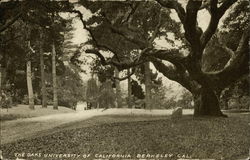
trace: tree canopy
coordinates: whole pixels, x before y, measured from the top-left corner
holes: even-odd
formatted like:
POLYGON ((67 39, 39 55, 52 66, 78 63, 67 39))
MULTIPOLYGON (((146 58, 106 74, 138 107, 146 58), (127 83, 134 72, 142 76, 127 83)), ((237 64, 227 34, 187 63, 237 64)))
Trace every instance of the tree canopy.
MULTIPOLYGON (((84 52, 97 55, 100 59, 103 65, 111 64, 117 66, 120 70, 134 67, 148 61, 152 62, 157 70, 162 73, 166 77, 179 83, 193 94, 195 102, 195 115, 210 115, 221 116, 222 114, 219 107, 218 98, 223 89, 243 76, 249 73, 248 61, 249 51, 248 43, 249 37, 249 28, 247 20, 246 27, 239 28, 241 33, 237 35, 241 37, 236 41, 234 50, 224 46, 224 51, 229 52, 232 56, 221 66, 216 70, 212 71, 204 71, 202 68, 204 62, 203 58, 209 42, 214 37, 221 19, 229 10, 228 18, 224 23, 238 24, 239 17, 249 17, 246 11, 240 12, 237 6, 242 5, 235 0, 219 0, 201 1, 189 0, 186 5, 174 0, 158 0, 148 2, 132 2, 128 1, 122 2, 89 2, 81 1, 80 3, 92 12, 93 16, 87 21, 81 19, 85 29, 88 30, 91 38, 92 49, 88 49, 84 52), (175 38, 181 41, 183 45, 181 47, 169 48, 159 48, 154 45, 157 38, 168 38, 168 33, 173 33, 175 38), (197 14, 203 9, 207 10, 211 17, 207 29, 203 31, 198 25, 197 14), (171 18, 170 14, 172 10, 177 13, 180 23, 177 22, 171 18), (108 51, 113 53, 113 58, 105 59, 105 52, 100 51, 108 51), (170 62, 172 65, 166 65, 164 61, 170 62), (182 48, 186 50, 187 54, 182 52, 182 48), (183 27, 184 33, 182 31, 181 27, 183 27), (236 7, 232 7, 235 3, 236 7)), ((84 15, 79 11, 75 11, 81 18, 84 15)))

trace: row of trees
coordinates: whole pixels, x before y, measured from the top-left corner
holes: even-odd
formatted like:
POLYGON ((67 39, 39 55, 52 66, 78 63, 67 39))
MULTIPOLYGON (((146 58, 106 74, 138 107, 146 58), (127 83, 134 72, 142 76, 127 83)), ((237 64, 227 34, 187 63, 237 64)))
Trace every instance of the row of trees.
POLYGON ((58 103, 70 107, 76 106, 77 101, 83 100, 82 92, 84 92, 84 87, 79 74, 81 71, 80 64, 82 63, 79 59, 80 54, 78 48, 70 42, 72 38, 72 19, 66 19, 61 14, 71 8, 70 3, 43 1, 12 1, 0 4, 1 16, 1 54, 0 58, 1 62, 1 90, 10 97, 13 97, 13 101, 17 103, 28 101, 30 108, 34 109, 34 103, 41 103, 43 107, 47 107, 47 103, 52 104, 54 109, 58 109, 58 103), (23 96, 28 93, 28 97, 23 96))

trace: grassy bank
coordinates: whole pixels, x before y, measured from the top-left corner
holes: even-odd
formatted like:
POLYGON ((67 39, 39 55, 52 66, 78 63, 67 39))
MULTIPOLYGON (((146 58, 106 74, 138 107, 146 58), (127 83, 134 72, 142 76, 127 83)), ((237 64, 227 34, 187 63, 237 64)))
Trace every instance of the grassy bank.
MULTIPOLYGON (((239 157, 243 156, 247 156, 250 145, 250 141, 246 141, 250 137, 249 114, 234 114, 235 116, 231 116, 228 118, 203 118, 195 119, 191 116, 184 116, 181 120, 174 122, 167 118, 148 121, 141 121, 106 123, 95 125, 86 126, 82 125, 85 121, 73 123, 69 126, 63 126, 67 129, 31 139, 21 140, 13 143, 2 145, 1 148, 5 157, 13 157, 15 153, 19 152, 32 153, 69 153, 84 154, 89 153, 93 156, 96 154, 111 154, 109 153, 122 154, 128 153, 134 156, 140 153, 160 154, 164 153, 178 155, 176 154, 187 155, 196 158, 213 158, 220 159, 223 157, 227 160, 234 160, 239 157)), ((91 121, 104 121, 108 118, 104 116, 93 119, 91 121)), ((114 117, 111 116, 110 119, 114 119, 118 117, 114 117)), ((122 118, 130 118, 125 116, 122 118)))

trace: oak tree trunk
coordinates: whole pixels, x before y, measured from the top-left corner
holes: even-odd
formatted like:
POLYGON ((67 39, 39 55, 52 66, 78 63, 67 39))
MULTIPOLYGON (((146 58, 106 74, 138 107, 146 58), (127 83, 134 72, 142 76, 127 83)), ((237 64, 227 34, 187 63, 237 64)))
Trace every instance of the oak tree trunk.
POLYGON ((217 96, 216 95, 215 91, 212 90, 205 87, 204 87, 199 91, 201 92, 193 94, 194 100, 194 116, 224 116, 220 109, 219 100, 217 96))
POLYGON ((151 109, 152 105, 151 107, 151 84, 150 69, 150 64, 151 63, 147 62, 144 64, 145 66, 144 65, 145 69, 145 107, 151 109))
MULTIPOLYGON (((116 87, 116 96, 117 104, 117 108, 121 108, 122 106, 121 91, 120 81, 118 80, 115 81, 116 87)), ((118 77, 119 79, 119 72, 117 68, 115 68, 115 77, 118 77)))
POLYGON ((99 107, 98 106, 98 103, 97 98, 98 100, 99 91, 97 83, 97 81, 92 74, 92 78, 87 81, 86 97, 86 100, 88 105, 88 109, 95 108, 99 107))
POLYGON ((26 67, 27 81, 28 94, 29 106, 30 109, 35 109, 34 106, 34 96, 33 92, 32 79, 31 63, 31 62, 29 59, 26 63, 26 67))
MULTIPOLYGON (((47 108, 47 103, 46 88, 45 79, 44 64, 43 49, 42 43, 40 46, 40 62, 41 78, 41 86, 42 102, 42 106, 43 108, 47 108)), ((42 38, 42 36, 40 37, 42 38)), ((42 41, 42 39, 40 40, 42 41)))
POLYGON ((56 71, 56 56, 55 45, 53 41, 52 46, 52 73, 53 89, 53 109, 58 109, 58 99, 57 90, 57 86, 56 71))

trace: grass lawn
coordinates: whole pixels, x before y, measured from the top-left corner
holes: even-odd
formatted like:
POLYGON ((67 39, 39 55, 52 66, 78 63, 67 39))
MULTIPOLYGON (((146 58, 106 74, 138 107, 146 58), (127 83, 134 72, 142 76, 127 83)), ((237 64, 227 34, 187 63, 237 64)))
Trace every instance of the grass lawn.
MULTIPOLYGON (((73 153, 81 155, 86 154, 91 154, 91 160, 97 154, 130 154, 134 159, 139 154, 173 154, 175 160, 178 154, 182 155, 186 155, 193 158, 213 158, 220 159, 224 156, 224 160, 235 160, 241 157, 247 157, 249 152, 250 142, 249 138, 250 136, 250 124, 249 114, 230 114, 230 118, 194 118, 191 116, 185 116, 181 119, 174 122, 168 117, 155 118, 151 120, 146 120, 140 117, 124 116, 106 116, 94 117, 86 121, 76 122, 59 127, 50 132, 43 133, 39 136, 27 139, 20 140, 16 142, 0 145, 3 152, 3 157, 13 158, 15 153, 41 153, 42 156, 49 153, 61 154, 71 154, 73 153)), ((31 157, 28 159, 35 159, 35 157, 31 157)), ((51 159, 61 159, 55 157, 51 159)), ((77 159, 84 159, 82 157, 77 159)), ((67 159, 73 159, 72 157, 67 159)))
POLYGON ((66 113, 75 112, 74 110, 64 107, 59 106, 58 108, 60 109, 56 110, 53 110, 53 106, 48 106, 46 109, 41 106, 42 105, 37 105, 35 106, 35 110, 30 110, 28 105, 19 105, 15 106, 11 107, 13 108, 6 109, 0 108, 0 122, 3 121, 13 120, 22 118, 39 117, 37 116, 49 115, 53 114, 66 113))

